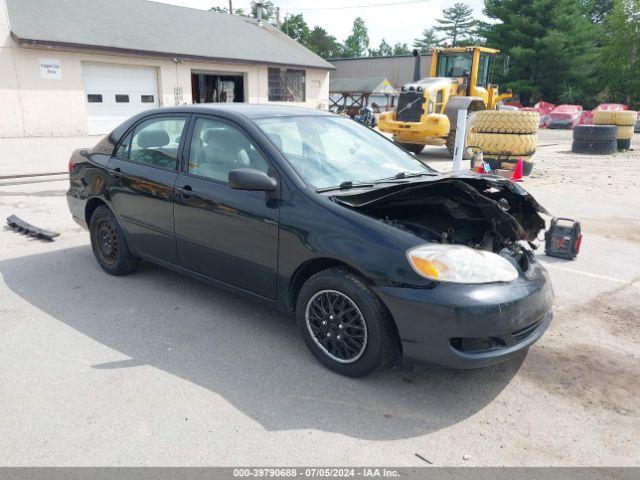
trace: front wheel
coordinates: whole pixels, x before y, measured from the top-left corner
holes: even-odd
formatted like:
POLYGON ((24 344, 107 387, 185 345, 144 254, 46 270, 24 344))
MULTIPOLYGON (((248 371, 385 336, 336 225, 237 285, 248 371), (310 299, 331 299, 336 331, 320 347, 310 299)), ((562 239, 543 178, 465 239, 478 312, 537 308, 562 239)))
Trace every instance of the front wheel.
POLYGON ((424 148, 425 146, 426 145, 416 144, 404 143, 398 142, 398 145, 408 151, 416 154, 420 154, 424 148))
POLYGON ((124 275, 133 271, 139 262, 139 258, 131 254, 129 250, 122 230, 111 210, 105 206, 100 206, 92 213, 89 224, 91 243, 95 258, 102 269, 106 272, 112 275, 124 275))
POLYGON ((345 376, 356 377, 364 376, 394 363, 398 354, 397 338, 390 315, 380 300, 365 284, 360 277, 342 268, 333 268, 314 274, 302 287, 296 305, 296 318, 304 341, 315 357, 326 367, 345 376))

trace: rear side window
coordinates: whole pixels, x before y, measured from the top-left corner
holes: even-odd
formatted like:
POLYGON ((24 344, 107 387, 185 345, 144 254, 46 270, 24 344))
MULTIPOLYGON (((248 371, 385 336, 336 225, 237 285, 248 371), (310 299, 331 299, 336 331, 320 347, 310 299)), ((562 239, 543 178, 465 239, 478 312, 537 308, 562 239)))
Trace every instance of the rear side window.
POLYGON ((163 117, 149 119, 139 124, 123 139, 116 152, 116 156, 123 159, 143 164, 172 170, 177 168, 177 154, 181 137, 186 123, 186 117, 163 117))

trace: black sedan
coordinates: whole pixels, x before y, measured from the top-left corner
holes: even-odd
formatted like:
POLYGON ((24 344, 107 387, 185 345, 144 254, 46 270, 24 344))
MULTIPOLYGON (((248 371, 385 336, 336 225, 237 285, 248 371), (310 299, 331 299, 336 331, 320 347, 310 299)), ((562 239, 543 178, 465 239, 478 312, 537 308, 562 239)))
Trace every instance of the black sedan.
POLYGON ((74 220, 89 229, 93 251, 101 268, 113 275, 129 274, 144 259, 273 304, 295 316, 306 345, 322 364, 346 376, 361 376, 395 363, 444 365, 455 368, 477 368, 504 360, 538 340, 551 321, 552 291, 547 274, 532 253, 532 245, 544 227, 543 208, 519 186, 499 177, 468 174, 440 175, 383 136, 347 118, 315 110, 287 107, 237 104, 155 109, 138 115, 122 124, 91 149, 74 151, 69 163, 70 188, 66 197, 74 220))

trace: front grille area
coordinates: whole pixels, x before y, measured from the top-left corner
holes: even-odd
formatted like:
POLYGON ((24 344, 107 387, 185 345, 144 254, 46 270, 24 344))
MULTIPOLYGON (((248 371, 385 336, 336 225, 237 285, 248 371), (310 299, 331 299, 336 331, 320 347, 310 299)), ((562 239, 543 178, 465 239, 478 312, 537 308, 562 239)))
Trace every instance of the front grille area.
POLYGON ((451 343, 452 347, 461 352, 469 354, 485 353, 501 349, 505 346, 505 342, 501 339, 497 337, 457 337, 451 339, 451 343))
POLYGON ((522 342, 532 334, 542 321, 541 319, 522 329, 516 331, 512 333, 513 342, 516 343, 522 342))
POLYGON ((500 334, 490 337, 456 337, 450 339, 451 346, 455 349, 466 354, 475 354, 486 353, 499 350, 505 347, 519 343, 525 340, 533 334, 538 326, 543 322, 543 317, 532 324, 511 333, 500 334))
POLYGON ((399 95, 397 108, 396 113, 397 111, 396 119, 399 121, 407 121, 416 122, 420 121, 420 118, 423 113, 423 104, 425 100, 421 92, 413 92, 404 92, 399 95))

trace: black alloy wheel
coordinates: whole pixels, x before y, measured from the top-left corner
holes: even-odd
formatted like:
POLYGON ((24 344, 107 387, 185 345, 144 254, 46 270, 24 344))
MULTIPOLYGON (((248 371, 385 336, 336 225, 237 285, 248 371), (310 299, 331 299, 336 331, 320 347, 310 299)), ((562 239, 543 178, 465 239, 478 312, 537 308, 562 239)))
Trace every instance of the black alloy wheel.
POLYGON ((335 290, 322 290, 313 295, 307 304, 305 315, 306 325, 308 330, 314 341, 323 352, 334 361, 341 363, 351 363, 356 361, 363 355, 367 342, 367 330, 364 318, 360 310, 354 302, 344 294, 335 290))
POLYGON ((399 341, 394 322, 386 307, 361 276, 342 267, 332 267, 314 274, 304 283, 297 296, 295 311, 297 322, 305 343, 316 359, 326 367, 340 374, 352 377, 361 377, 396 364, 400 357, 399 341))

